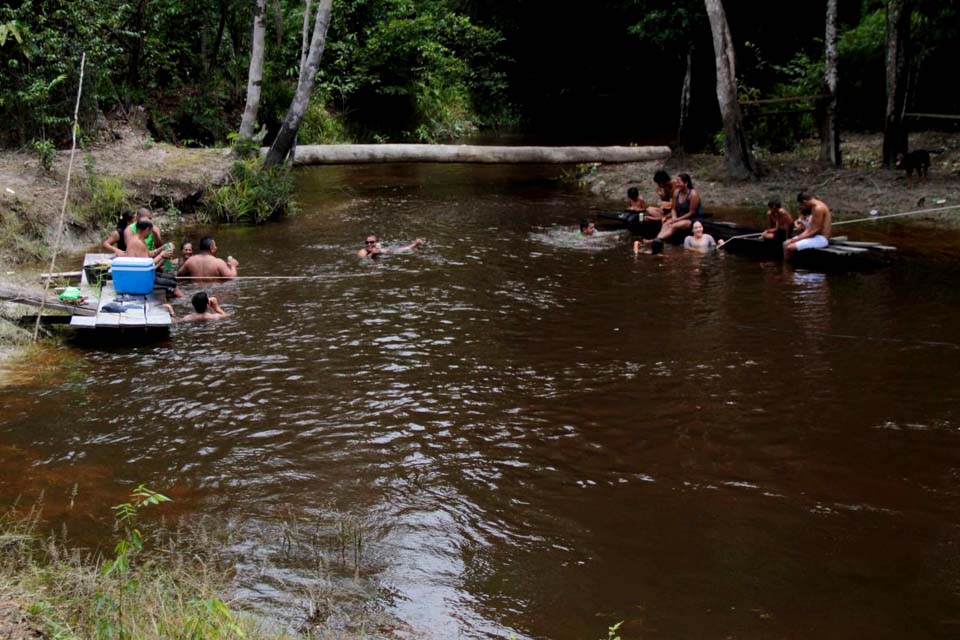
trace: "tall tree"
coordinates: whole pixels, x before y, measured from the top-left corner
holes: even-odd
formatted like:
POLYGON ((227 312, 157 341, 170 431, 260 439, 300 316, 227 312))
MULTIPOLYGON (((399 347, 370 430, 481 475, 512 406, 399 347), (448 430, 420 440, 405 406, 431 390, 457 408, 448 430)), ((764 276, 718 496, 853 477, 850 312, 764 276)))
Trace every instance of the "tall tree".
POLYGON ((883 164, 888 167, 894 167, 896 154, 907 151, 907 132, 903 124, 903 116, 906 93, 906 73, 908 66, 908 55, 911 7, 909 0, 887 0, 886 36, 886 106, 883 147, 883 164))
POLYGON ((706 9, 712 32, 716 62, 717 76, 716 89, 725 131, 725 159, 728 170, 734 175, 751 178, 756 173, 744 127, 737 94, 734 46, 721 0, 705 0, 706 9))
POLYGON ((281 128, 269 150, 265 159, 265 166, 270 167, 283 163, 292 148, 300 125, 309 105, 325 43, 331 17, 332 0, 319 0, 309 49, 306 58, 301 66, 297 88, 281 128))
POLYGON ((836 115, 838 74, 837 63, 838 59, 837 38, 837 0, 827 0, 825 43, 825 69, 822 92, 828 97, 823 99, 820 127, 821 145, 820 160, 835 167, 840 167, 842 163, 839 134, 836 115))
POLYGON ((681 146, 681 149, 685 149, 688 137, 689 122, 688 124, 691 98, 692 68, 694 49, 694 45, 690 44, 687 51, 684 78, 681 91, 680 108, 678 126, 678 140, 681 146))
POLYGON ((257 0, 254 21, 250 63, 249 65, 246 103, 239 130, 239 137, 243 139, 249 139, 253 137, 256 126, 260 100, 264 61, 265 19, 265 0, 257 0))

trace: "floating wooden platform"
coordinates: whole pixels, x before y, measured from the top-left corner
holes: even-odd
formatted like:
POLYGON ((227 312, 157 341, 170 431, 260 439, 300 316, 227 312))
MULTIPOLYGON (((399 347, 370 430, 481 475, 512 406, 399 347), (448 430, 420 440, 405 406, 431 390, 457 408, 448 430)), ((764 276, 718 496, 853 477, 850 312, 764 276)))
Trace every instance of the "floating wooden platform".
MULTIPOLYGON (((89 300, 96 301, 97 307, 96 314, 91 316, 74 315, 71 319, 70 325, 79 329, 150 330, 168 330, 172 323, 172 319, 155 293, 144 295, 116 294, 112 280, 107 280, 100 289, 88 283, 85 271, 81 277, 80 289, 89 300), (114 303, 137 307, 120 313, 103 312, 103 306, 114 303)), ((86 254, 83 266, 111 260, 113 254, 86 254)))

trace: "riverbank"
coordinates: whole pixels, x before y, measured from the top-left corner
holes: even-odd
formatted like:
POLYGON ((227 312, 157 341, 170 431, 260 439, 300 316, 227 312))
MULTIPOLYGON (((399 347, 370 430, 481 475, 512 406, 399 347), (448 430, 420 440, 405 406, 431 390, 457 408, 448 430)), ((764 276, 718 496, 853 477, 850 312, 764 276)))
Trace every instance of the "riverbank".
MULTIPOLYGON (((71 196, 67 209, 61 253, 75 253, 92 244, 99 243, 120 208, 150 207, 174 223, 182 213, 193 211, 212 188, 225 183, 234 159, 229 149, 188 149, 154 142, 145 132, 126 126, 113 129, 110 142, 94 144, 76 152, 71 180, 71 196)), ((49 170, 44 169, 37 154, 18 151, 5 151, 0 154, 0 268, 9 269, 17 265, 49 258, 63 199, 70 152, 65 150, 57 153, 49 170)))
MULTIPOLYGON (((845 134, 841 148, 845 165, 839 170, 818 165, 819 140, 805 140, 795 151, 759 156, 762 178, 750 181, 733 180, 726 175, 722 155, 675 153, 664 166, 672 174, 685 172, 690 174, 703 199, 705 209, 714 211, 728 208, 753 209, 761 216, 769 197, 778 196, 791 211, 796 209, 795 195, 802 189, 808 190, 828 203, 840 217, 860 217, 875 210, 882 214, 960 204, 960 133, 921 132, 911 135, 911 148, 931 150, 932 158, 928 182, 908 186, 904 171, 883 169, 881 165, 882 134, 845 134)), ((652 175, 661 165, 657 163, 635 163, 599 166, 582 177, 585 184, 594 194, 610 201, 610 208, 621 209, 629 186, 637 186, 650 204, 656 199, 652 175)), ((904 219, 920 224, 960 229, 960 209, 955 211, 904 219)))

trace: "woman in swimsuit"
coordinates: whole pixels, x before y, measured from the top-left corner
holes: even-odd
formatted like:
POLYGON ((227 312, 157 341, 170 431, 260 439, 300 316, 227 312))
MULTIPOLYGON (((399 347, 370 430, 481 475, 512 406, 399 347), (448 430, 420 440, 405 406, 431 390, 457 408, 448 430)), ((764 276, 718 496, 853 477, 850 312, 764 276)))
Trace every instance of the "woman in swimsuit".
POLYGON ((694 221, 702 220, 702 215, 700 195, 694 187, 689 174, 684 173, 679 175, 680 182, 673 196, 672 211, 664 221, 663 226, 657 238, 663 240, 680 230, 689 229, 694 221))
POLYGON ((684 248, 704 252, 713 251, 716 247, 716 243, 714 238, 710 235, 704 233, 703 221, 697 220, 692 223, 692 235, 688 236, 684 241, 684 248))

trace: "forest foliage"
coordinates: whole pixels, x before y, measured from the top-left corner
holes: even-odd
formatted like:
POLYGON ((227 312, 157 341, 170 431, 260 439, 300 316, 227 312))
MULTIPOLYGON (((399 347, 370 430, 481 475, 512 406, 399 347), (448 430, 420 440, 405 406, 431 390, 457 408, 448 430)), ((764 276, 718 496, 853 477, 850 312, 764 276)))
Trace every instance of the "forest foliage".
MULTIPOLYGON (((687 50, 694 45, 692 117, 704 142, 718 129, 712 50, 703 5, 699 0, 598 0, 582 11, 559 11, 535 0, 337 0, 312 103, 300 131, 300 142, 387 141, 439 141, 461 139, 481 129, 510 128, 553 140, 671 139, 675 128, 687 50)), ((87 52, 87 79, 81 110, 81 139, 90 139, 105 117, 123 117, 142 107, 153 138, 189 146, 223 145, 242 114, 255 2, 249 0, 22 0, 0 6, 0 145, 47 149, 66 141, 81 52, 87 52)), ((819 92, 823 51, 823 13, 820 2, 785 4, 778 20, 746 3, 727 3, 728 19, 737 46, 739 83, 742 99, 810 95, 819 92)), ((885 0, 841 0, 839 114, 845 129, 877 129, 882 126, 884 103, 885 0)), ((909 109, 958 114, 958 99, 942 88, 960 48, 960 0, 913 0, 909 109)), ((300 61, 303 3, 296 0, 268 0, 266 58, 260 119, 269 140, 280 124, 295 89, 300 61)), ((782 149, 815 130, 809 115, 749 119, 752 139, 764 146, 782 149)))

